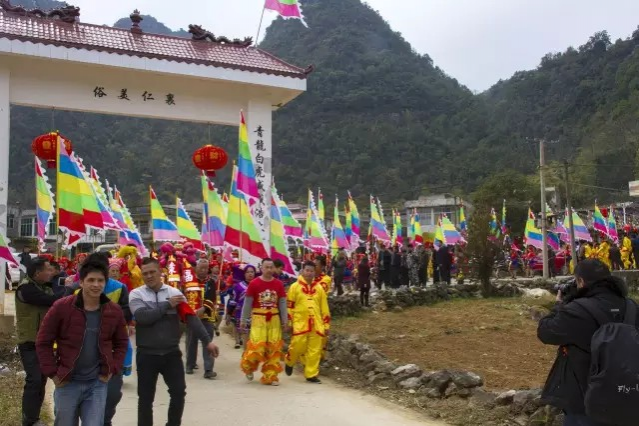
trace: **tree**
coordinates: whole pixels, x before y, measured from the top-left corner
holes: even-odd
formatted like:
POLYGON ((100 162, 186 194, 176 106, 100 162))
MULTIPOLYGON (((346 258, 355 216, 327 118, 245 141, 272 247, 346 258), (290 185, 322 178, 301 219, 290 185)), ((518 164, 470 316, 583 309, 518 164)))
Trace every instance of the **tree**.
POLYGON ((469 257, 472 263, 472 273, 481 283, 481 290, 483 298, 492 296, 492 287, 490 283, 493 271, 495 259, 499 249, 495 243, 490 239, 490 232, 488 223, 490 219, 489 209, 488 205, 475 205, 475 210, 470 219, 469 224, 468 242, 467 249, 469 257))

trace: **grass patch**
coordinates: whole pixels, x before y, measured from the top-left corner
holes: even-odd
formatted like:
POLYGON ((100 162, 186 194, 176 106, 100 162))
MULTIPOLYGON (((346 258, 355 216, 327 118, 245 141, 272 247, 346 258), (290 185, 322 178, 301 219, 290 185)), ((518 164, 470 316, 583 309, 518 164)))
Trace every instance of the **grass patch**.
POLYGON ((0 336, 0 356, 1 364, 5 365, 11 369, 11 373, 0 375, 0 426, 15 426, 21 424, 21 404, 22 390, 24 383, 24 378, 15 373, 22 370, 21 362, 18 355, 12 352, 15 347, 15 341, 5 336, 0 336))
POLYGON ((346 334, 358 334, 361 339, 370 343, 392 360, 399 363, 414 363, 426 370, 453 369, 469 370, 481 375, 484 379, 486 388, 492 390, 524 389, 542 387, 555 357, 556 347, 541 344, 536 337, 537 322, 531 319, 530 307, 543 311, 552 304, 547 300, 538 301, 520 298, 501 298, 497 299, 459 299, 428 306, 411 308, 399 313, 384 312, 367 314, 359 318, 335 318, 334 331, 346 334))

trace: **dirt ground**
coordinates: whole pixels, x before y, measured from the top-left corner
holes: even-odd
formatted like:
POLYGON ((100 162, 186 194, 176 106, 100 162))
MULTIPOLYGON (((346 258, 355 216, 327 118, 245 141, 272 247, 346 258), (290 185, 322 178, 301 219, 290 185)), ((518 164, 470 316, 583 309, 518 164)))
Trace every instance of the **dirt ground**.
POLYGON ((357 334, 393 361, 400 363, 416 363, 425 370, 458 369, 473 371, 484 378, 486 390, 499 390, 535 388, 542 386, 554 359, 556 348, 541 344, 536 337, 537 324, 528 313, 528 305, 535 304, 518 298, 456 300, 423 307, 414 307, 399 313, 386 312, 366 314, 357 318, 337 319, 333 331, 345 334, 357 334))

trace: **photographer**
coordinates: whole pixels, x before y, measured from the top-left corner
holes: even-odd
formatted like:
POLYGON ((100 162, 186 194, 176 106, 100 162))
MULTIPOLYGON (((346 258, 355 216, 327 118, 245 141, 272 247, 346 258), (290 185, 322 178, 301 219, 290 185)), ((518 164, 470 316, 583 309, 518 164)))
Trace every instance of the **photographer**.
POLYGON ((589 385, 589 373, 591 358, 591 339, 601 324, 590 311, 596 309, 612 323, 623 321, 626 310, 627 287, 621 279, 612 276, 605 264, 595 259, 586 259, 578 264, 575 269, 575 281, 570 285, 561 287, 557 294, 557 303, 549 315, 541 319, 538 328, 538 338, 545 344, 559 346, 556 359, 548 377, 542 393, 542 401, 563 410, 565 414, 564 426, 606 426, 594 421, 586 415, 584 397, 589 385))

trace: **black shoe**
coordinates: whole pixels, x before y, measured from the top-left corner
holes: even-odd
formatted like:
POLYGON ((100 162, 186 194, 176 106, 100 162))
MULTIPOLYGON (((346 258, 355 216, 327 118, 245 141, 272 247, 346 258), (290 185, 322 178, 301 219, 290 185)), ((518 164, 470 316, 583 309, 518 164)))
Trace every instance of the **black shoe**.
POLYGON ((320 379, 317 377, 313 377, 311 378, 307 378, 306 380, 307 382, 316 384, 320 384, 322 383, 320 379))
POLYGON ((216 330, 215 333, 215 335, 219 337, 221 335, 220 332, 221 331, 216 330))
POLYGON ((240 343, 236 343, 234 347, 236 349, 240 349, 241 346, 240 343))
POLYGON ((194 374, 193 368, 186 368, 185 371, 185 373, 190 375, 194 374))
POLYGON ((285 372, 287 376, 291 376, 293 373, 293 367, 286 365, 285 368, 285 372))
POLYGON ((204 374, 204 378, 207 379, 213 379, 217 377, 217 373, 212 371, 206 371, 204 374))
POLYGON ((196 363, 195 366, 192 368, 196 370, 200 368, 199 367, 196 363))

